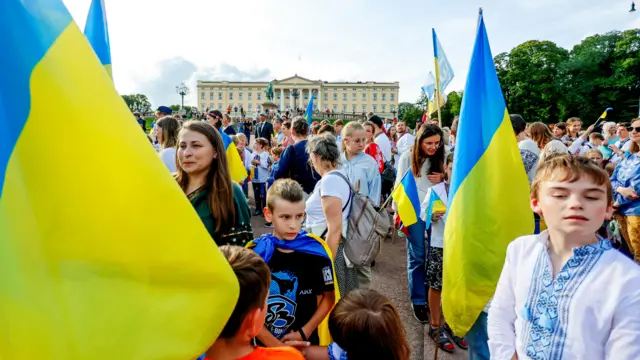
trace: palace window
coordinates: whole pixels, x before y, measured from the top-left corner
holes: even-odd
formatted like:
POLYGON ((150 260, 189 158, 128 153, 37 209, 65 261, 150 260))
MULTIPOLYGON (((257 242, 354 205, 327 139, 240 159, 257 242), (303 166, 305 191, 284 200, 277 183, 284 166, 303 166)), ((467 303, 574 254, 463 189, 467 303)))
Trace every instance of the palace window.
POLYGON ((205 92, 202 92, 201 95, 201 100, 205 100, 205 92))
POLYGON ((373 101, 377 101, 377 95, 375 92, 373 95, 373 101))
POLYGON ((210 92, 210 100, 214 100, 214 93, 212 92, 210 92))
POLYGON ((262 100, 262 92, 258 92, 257 95, 258 93, 257 98, 257 100, 260 100, 258 101, 262 100))
POLYGON ((386 94, 383 93, 382 96, 382 101, 386 101, 386 94))
POLYGON ((252 112, 252 104, 249 104, 248 107, 248 112, 252 112))
POLYGON ((365 113, 366 111, 366 105, 362 105, 362 112, 365 113))
POLYGON ((382 111, 383 113, 386 112, 386 106, 384 103, 382 106, 382 111))
POLYGON ((333 93, 333 100, 336 101, 337 101, 337 93, 333 93))
POLYGON ((324 101, 328 101, 328 94, 325 92, 323 95, 324 101))
POLYGON ((346 101, 347 99, 347 95, 345 92, 343 95, 343 101, 346 101))
POLYGON ((233 92, 230 92, 229 95, 229 100, 233 100, 233 92))
POLYGON ((244 93, 240 92, 238 98, 239 96, 239 100, 243 100, 243 94, 244 93))
POLYGON ((395 101, 395 94, 393 93, 390 94, 390 99, 391 101, 395 101))
POLYGON ((223 100, 223 96, 222 92, 218 92, 218 100, 221 100, 219 101, 223 100))
POLYGON ((252 92, 248 92, 247 98, 248 100, 252 100, 252 92))
POLYGON ((356 101, 357 99, 356 93, 353 93, 352 96, 352 101, 356 101))
POLYGON ((365 92, 364 94, 363 92, 362 97, 362 101, 366 101, 366 97, 367 97, 365 92))
POLYGON ((374 113, 377 112, 377 105, 374 104, 373 107, 373 111, 374 113))

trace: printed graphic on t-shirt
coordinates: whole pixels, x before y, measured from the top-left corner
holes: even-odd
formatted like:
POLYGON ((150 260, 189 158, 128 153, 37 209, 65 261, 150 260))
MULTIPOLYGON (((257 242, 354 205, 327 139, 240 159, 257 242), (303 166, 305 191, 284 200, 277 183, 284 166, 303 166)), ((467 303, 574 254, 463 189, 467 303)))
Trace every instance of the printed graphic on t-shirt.
POLYGON ((328 267, 324 267, 322 271, 324 283, 327 285, 333 284, 333 279, 331 267, 327 266, 328 267))
POLYGON ((279 339, 286 334, 289 328, 295 322, 295 313, 297 305, 296 301, 298 289, 298 278, 288 271, 279 271, 272 274, 272 278, 270 286, 270 295, 268 301, 268 308, 265 322, 267 327, 274 336, 279 339))

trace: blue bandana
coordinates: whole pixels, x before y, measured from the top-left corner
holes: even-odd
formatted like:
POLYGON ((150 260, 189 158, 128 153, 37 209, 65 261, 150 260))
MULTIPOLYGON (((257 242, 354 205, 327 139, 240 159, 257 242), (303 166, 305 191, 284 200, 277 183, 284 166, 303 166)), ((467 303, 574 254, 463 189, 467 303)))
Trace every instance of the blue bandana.
POLYGON ((327 259, 331 261, 331 259, 320 241, 308 235, 306 231, 301 230, 294 240, 280 240, 272 234, 265 234, 253 241, 248 247, 253 249, 256 253, 262 257, 265 262, 269 262, 274 252, 277 248, 319 256, 327 259))

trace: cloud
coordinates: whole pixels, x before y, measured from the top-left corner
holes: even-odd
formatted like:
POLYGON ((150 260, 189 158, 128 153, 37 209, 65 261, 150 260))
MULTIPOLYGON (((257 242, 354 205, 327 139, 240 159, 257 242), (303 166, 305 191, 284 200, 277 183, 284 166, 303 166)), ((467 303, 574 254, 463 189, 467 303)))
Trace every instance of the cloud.
POLYGON ((183 82, 187 85, 191 92, 185 98, 185 104, 192 105, 196 105, 196 85, 198 80, 219 81, 225 80, 232 81, 268 81, 271 74, 270 70, 265 68, 259 69, 242 70, 235 66, 225 63, 208 67, 199 67, 192 62, 181 57, 174 57, 174 58, 162 60, 156 64, 153 75, 147 78, 137 79, 137 86, 134 92, 147 95, 154 106, 165 105, 179 104, 181 99, 179 95, 175 92, 175 87, 183 82))

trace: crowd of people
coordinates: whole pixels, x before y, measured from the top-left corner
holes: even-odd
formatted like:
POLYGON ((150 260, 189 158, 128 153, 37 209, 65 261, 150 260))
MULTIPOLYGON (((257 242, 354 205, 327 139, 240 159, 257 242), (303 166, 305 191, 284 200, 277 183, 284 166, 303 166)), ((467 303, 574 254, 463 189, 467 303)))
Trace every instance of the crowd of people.
MULTIPOLYGON (((428 325, 428 334, 441 350, 468 349, 470 359, 640 358, 640 222, 640 119, 619 123, 597 123, 582 130, 582 120, 575 118, 549 126, 543 123, 527 123, 520 115, 510 115, 524 170, 532 186, 531 202, 536 224, 534 235, 517 239, 508 248, 504 268, 494 298, 465 337, 460 337, 446 324, 441 305, 445 211, 435 211, 426 219, 425 210, 432 190, 447 204, 456 148, 457 118, 450 127, 439 127, 437 119, 418 124, 412 131, 401 119, 383 119, 371 113, 361 121, 309 122, 297 112, 262 112, 254 119, 234 118, 216 111, 206 113, 202 119, 186 120, 160 106, 149 137, 201 219, 212 238, 229 261, 240 282, 240 300, 222 333, 203 357, 207 359, 410 359, 410 351, 397 310, 388 298, 373 289, 371 266, 356 264, 345 255, 345 244, 349 242, 347 227, 354 191, 367 196, 375 207, 382 207, 405 172, 413 172, 422 206, 422 219, 406 228, 407 270, 410 299, 416 320, 428 325), (231 136, 248 174, 240 184, 231 180, 221 132, 231 136), (255 238, 251 222, 252 216, 263 216, 271 232, 255 238)), ((398 210, 390 201, 389 214, 398 210)))

